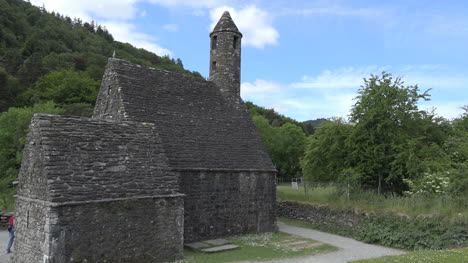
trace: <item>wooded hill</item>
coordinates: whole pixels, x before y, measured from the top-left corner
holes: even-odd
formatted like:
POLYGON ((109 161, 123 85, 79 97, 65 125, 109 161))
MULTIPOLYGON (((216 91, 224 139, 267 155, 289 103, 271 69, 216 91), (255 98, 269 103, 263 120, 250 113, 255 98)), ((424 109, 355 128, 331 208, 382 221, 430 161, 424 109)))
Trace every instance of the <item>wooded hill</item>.
MULTIPOLYGON (((198 72, 192 72, 184 69, 181 59, 172 59, 167 56, 162 57, 143 49, 138 49, 127 43, 115 41, 106 28, 92 21, 88 22, 36 7, 30 3, 19 0, 0 0, 0 111, 4 111, 10 107, 30 106, 37 102, 50 100, 49 94, 56 97, 70 95, 75 97, 73 102, 94 103, 91 98, 80 98, 81 94, 72 94, 55 94, 59 91, 44 90, 47 81, 41 78, 57 71, 64 73, 53 76, 57 78, 76 77, 82 79, 94 88, 99 86, 95 83, 100 82, 107 59, 115 52, 119 58, 143 65, 185 74, 201 77, 198 72)), ((61 104, 69 104, 71 100, 57 102, 61 104)))

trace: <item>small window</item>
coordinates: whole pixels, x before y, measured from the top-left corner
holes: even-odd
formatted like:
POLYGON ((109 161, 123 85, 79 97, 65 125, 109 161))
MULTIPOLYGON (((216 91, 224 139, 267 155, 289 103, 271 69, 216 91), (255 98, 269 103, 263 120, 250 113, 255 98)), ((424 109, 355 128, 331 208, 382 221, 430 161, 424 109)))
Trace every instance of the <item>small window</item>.
POLYGON ((233 49, 236 49, 237 47, 238 37, 236 36, 234 36, 233 43, 233 49))
POLYGON ((213 61, 212 64, 212 70, 216 70, 216 61, 213 61))
POLYGON ((216 49, 217 45, 217 36, 213 36, 212 38, 211 47, 212 49, 216 49))

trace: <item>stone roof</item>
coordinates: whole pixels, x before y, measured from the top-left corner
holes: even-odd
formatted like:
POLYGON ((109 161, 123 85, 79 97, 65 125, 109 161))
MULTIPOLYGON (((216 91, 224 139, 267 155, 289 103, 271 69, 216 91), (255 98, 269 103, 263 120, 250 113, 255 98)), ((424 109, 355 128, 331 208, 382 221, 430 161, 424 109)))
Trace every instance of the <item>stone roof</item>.
POLYGON ((63 202, 77 202, 81 201, 152 197, 156 196, 178 194, 178 177, 169 169, 168 162, 154 124, 148 123, 125 122, 41 114, 35 114, 32 120, 19 176, 18 195, 22 197, 58 203, 63 202))
POLYGON ((155 69, 138 65, 122 60, 110 58, 108 63, 94 113, 94 118, 109 118, 154 123, 161 140, 170 165, 172 169, 193 170, 201 169, 216 170, 251 170, 274 171, 274 166, 265 150, 258 133, 245 105, 241 100, 237 102, 227 99, 213 82, 202 79, 155 69))
POLYGON ((231 17, 229 12, 227 11, 225 11, 216 25, 213 30, 212 33, 222 31, 227 31, 239 33, 241 35, 242 35, 235 24, 231 17))

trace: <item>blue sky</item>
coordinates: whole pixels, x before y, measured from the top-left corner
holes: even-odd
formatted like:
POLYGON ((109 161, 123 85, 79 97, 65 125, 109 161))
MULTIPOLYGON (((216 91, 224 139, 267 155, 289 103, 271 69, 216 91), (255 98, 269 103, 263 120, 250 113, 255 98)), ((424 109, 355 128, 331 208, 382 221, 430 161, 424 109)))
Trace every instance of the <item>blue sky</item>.
POLYGON ((465 0, 453 1, 441 1, 407 0, 403 1, 331 0, 302 1, 294 0, 257 0, 251 1, 229 0, 30 0, 33 4, 74 17, 95 21, 106 26, 116 40, 130 43, 161 55, 167 54, 175 58, 180 57, 186 69, 198 71, 204 76, 208 76, 209 56, 209 33, 224 10, 229 10, 235 22, 243 34, 242 49, 241 97, 267 108, 273 108, 280 113, 301 121, 318 118, 347 117, 355 96, 365 77, 385 71, 402 77, 407 85, 418 85, 421 91, 431 89, 431 101, 419 103, 422 109, 435 108, 438 115, 451 119, 462 114, 461 106, 468 104, 468 5, 465 0))

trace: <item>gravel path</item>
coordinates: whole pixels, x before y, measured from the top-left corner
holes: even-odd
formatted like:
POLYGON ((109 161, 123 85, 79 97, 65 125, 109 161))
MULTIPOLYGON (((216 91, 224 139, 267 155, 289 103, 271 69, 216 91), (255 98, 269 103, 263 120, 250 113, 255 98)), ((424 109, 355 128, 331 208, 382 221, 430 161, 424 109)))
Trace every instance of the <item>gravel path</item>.
MULTIPOLYGON (((350 238, 347 238, 319 231, 291 226, 278 222, 279 229, 280 231, 312 239, 338 247, 339 251, 314 256, 291 259, 278 260, 263 262, 261 263, 344 263, 355 260, 379 257, 387 255, 394 255, 403 254, 406 252, 398 250, 375 245, 371 245, 360 242, 350 238)), ((5 254, 6 245, 8 241, 9 233, 3 230, 4 231, 0 231, 0 263, 9 263, 11 254, 5 254)))
POLYGON ((280 231, 312 239, 338 247, 339 251, 313 256, 290 259, 267 261, 261 263, 345 263, 351 261, 379 257, 389 255, 397 255, 406 253, 403 251, 375 245, 371 245, 360 242, 353 239, 327 233, 315 230, 308 229, 291 226, 278 222, 279 229, 280 231))
POLYGON ((1 230, 0 233, 0 263, 8 263, 10 262, 10 258, 12 254, 6 254, 6 249, 9 237, 9 232, 6 230, 1 230))

